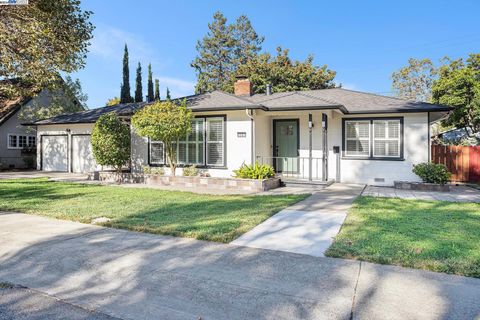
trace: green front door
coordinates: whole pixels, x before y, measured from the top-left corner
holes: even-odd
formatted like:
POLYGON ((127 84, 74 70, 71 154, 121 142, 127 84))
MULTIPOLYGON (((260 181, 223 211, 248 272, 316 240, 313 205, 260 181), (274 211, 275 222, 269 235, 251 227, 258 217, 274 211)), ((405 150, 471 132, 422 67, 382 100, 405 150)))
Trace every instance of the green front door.
POLYGON ((299 139, 299 126, 298 119, 288 120, 274 120, 274 156, 276 157, 274 163, 276 171, 286 173, 298 173, 298 161, 299 139))

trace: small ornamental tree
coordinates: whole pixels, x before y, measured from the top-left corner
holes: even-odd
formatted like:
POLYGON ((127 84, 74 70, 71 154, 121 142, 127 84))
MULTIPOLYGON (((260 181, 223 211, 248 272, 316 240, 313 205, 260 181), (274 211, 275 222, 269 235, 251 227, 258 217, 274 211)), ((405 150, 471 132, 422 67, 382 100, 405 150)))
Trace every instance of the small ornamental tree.
POLYGON ((100 118, 96 122, 92 132, 92 147, 94 157, 97 163, 103 166, 111 166, 120 174, 123 166, 127 164, 130 158, 130 130, 128 124, 124 123, 115 113, 111 112, 98 117, 100 118))
POLYGON ((156 141, 162 141, 165 147, 167 159, 171 170, 171 174, 175 177, 175 171, 177 166, 176 153, 174 145, 179 139, 184 137, 190 132, 192 117, 191 111, 187 109, 185 100, 179 105, 171 101, 160 102, 158 101, 151 105, 145 107, 132 116, 132 124, 137 133, 141 136, 147 137, 156 141))

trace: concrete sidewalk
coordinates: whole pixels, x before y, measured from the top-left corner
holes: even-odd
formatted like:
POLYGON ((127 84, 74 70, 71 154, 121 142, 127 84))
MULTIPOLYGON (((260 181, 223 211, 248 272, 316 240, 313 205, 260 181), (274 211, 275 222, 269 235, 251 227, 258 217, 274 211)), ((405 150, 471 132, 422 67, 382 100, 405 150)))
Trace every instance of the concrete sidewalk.
POLYGON ((361 193, 364 187, 363 185, 340 184, 337 183, 313 193, 309 198, 285 209, 273 216, 232 242, 232 244, 258 248, 305 254, 322 257, 338 233, 352 203, 361 193))
POLYGON ((476 279, 340 259, 322 258, 284 252, 265 250, 186 239, 137 233, 21 214, 0 214, 0 282, 10 282, 44 292, 72 305, 124 319, 352 319, 397 319, 477 319, 480 315, 480 279, 476 279))
POLYGON ((0 285, 0 319, 5 320, 23 319, 36 320, 60 320, 64 319, 73 320, 121 320, 116 318, 90 310, 79 307, 39 292, 24 287, 0 285))

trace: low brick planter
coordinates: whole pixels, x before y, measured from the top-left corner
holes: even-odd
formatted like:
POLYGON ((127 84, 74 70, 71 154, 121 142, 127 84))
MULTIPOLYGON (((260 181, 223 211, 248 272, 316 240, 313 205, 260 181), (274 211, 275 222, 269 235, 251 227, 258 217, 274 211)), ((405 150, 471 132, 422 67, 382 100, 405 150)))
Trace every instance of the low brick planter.
POLYGON ((98 171, 88 176, 90 180, 95 180, 110 183, 144 183, 144 174, 134 174, 126 172, 121 173, 121 179, 116 172, 108 171, 98 171))
MULTIPOLYGON (((261 180, 249 179, 224 178, 214 177, 205 177, 195 176, 191 177, 181 176, 166 176, 137 173, 122 173, 121 183, 143 183, 147 185, 153 185, 168 186, 191 189, 216 190, 227 190, 247 192, 258 192, 265 191, 280 187, 280 179, 276 178, 265 179, 261 180)), ((118 174, 114 172, 103 172, 96 172, 89 178, 96 180, 111 183, 119 183, 118 174)))
POLYGON ((450 185, 445 184, 445 185, 431 183, 417 182, 416 182, 394 181, 394 188, 398 189, 409 190, 426 191, 430 191, 449 192, 450 190, 450 185))
POLYGON ((261 180, 228 178, 208 177, 203 177, 195 176, 193 177, 177 176, 145 175, 145 184, 149 185, 176 186, 183 188, 201 189, 208 190, 231 190, 257 192, 264 191, 280 187, 280 179, 274 178, 261 180))

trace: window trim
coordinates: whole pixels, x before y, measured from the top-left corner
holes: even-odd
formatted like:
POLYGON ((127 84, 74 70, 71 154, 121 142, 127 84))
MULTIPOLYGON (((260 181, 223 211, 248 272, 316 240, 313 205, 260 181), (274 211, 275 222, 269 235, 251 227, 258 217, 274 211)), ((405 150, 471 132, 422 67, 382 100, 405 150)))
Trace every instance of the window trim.
MULTIPOLYGON (((227 127, 227 115, 223 114, 216 115, 195 115, 194 119, 200 118, 204 118, 204 137, 203 164, 197 164, 196 167, 202 169, 221 169, 225 170, 228 169, 227 164, 227 127), (224 150, 223 159, 223 165, 207 165, 207 118, 223 118, 223 152, 224 150)), ((151 142, 148 138, 148 147, 147 151, 148 161, 148 165, 152 167, 168 167, 168 164, 166 160, 166 152, 164 147, 164 163, 162 164, 151 163, 150 146, 151 142)), ((177 167, 180 168, 191 166, 192 164, 177 163, 177 167)))
MULTIPOLYGON (((368 125, 368 138, 358 139, 359 140, 368 140, 368 150, 369 154, 372 147, 371 142, 372 144, 372 136, 371 138, 372 133, 370 129, 370 126, 372 122, 368 120, 346 120, 343 129, 344 139, 345 143, 349 139, 346 134, 347 127, 346 123, 349 122, 355 122, 359 123, 360 122, 367 123, 368 125)), ((366 155, 361 155, 347 154, 346 143, 345 144, 344 155, 345 157, 358 158, 364 158, 365 156, 366 155)), ((357 141, 355 140, 350 138, 350 140, 352 140, 357 141)))
MULTIPOLYGON (((397 119, 393 119, 391 120, 373 120, 371 124, 372 124, 372 139, 373 143, 372 148, 372 153, 373 157, 380 157, 391 158, 395 159, 400 157, 401 155, 401 139, 400 132, 399 133, 399 137, 397 138, 392 138, 388 137, 375 139, 375 122, 382 121, 386 121, 397 122, 398 120, 399 126, 401 126, 401 122, 397 119), (398 143, 398 147, 399 155, 397 156, 388 156, 390 155, 376 156, 375 153, 375 144, 376 140, 383 140, 388 142, 393 141, 397 142, 398 143)), ((386 135, 388 135, 389 137, 389 134, 388 125, 386 128, 386 135)), ((399 131, 401 131, 400 127, 399 131)))
POLYGON ((11 133, 7 134, 7 149, 12 150, 22 150, 25 148, 31 147, 35 147, 36 149, 37 143, 37 137, 36 135, 28 134, 24 134, 11 133), (20 139, 18 138, 22 136, 26 137, 26 144, 24 147, 20 147, 19 144, 20 139), (10 138, 11 136, 15 136, 16 138, 16 147, 11 147, 10 144, 10 138), (31 146, 29 144, 29 139, 30 137, 34 137, 35 139, 35 144, 31 146))
POLYGON ((163 153, 162 158, 163 156, 163 162, 157 162, 153 163, 151 157, 151 149, 152 143, 164 143, 161 141, 154 141, 149 138, 148 139, 148 152, 147 150, 148 162, 149 166, 162 166, 166 164, 166 156, 165 147, 163 144, 163 153))
POLYGON ((342 159, 349 160, 372 160, 395 161, 404 161, 404 117, 354 117, 350 118, 342 118, 342 159), (373 156, 373 142, 374 141, 373 134, 373 122, 378 120, 399 120, 400 124, 400 154, 398 157, 388 156, 373 156), (369 121, 370 142, 369 143, 369 156, 354 156, 346 154, 346 122, 351 121, 369 121))

